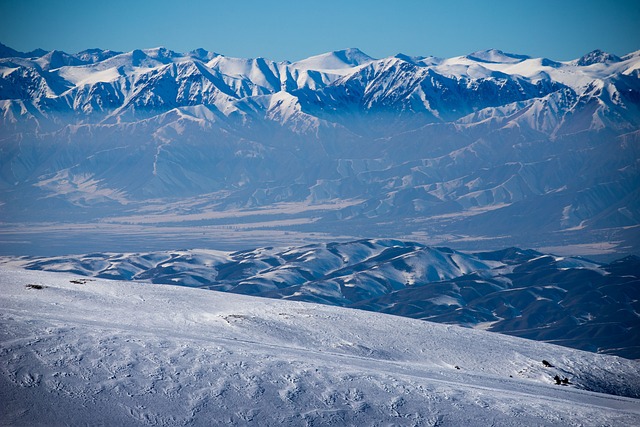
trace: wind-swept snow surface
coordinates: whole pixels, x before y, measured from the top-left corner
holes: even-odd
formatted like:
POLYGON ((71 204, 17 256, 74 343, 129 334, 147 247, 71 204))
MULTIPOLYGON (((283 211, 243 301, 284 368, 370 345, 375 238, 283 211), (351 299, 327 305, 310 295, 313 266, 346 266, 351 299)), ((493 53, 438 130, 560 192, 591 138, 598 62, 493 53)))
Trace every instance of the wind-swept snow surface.
POLYGON ((69 274, 2 269, 0 273, 0 412, 0 423, 4 425, 159 425, 492 425, 511 426, 534 425, 638 425, 640 421, 640 369, 637 361, 588 353, 511 337, 368 312, 296 302, 271 300, 186 288, 85 279, 69 274), (555 385, 554 376, 570 381, 565 385, 555 385))

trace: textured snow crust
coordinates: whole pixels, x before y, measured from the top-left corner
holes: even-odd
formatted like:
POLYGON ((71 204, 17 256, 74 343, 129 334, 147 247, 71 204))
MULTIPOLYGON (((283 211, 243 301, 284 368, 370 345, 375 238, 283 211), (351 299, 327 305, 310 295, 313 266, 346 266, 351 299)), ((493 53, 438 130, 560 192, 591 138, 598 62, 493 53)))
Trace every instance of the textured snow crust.
POLYGON ((193 289, 126 282, 91 280, 70 274, 1 269, 0 396, 2 400, 0 423, 4 425, 114 424, 141 425, 388 425, 634 425, 640 423, 638 362, 594 354, 490 333, 372 313, 304 303, 272 300, 193 289), (571 379, 567 386, 555 385, 554 375, 571 379), (544 367, 542 360, 548 361, 554 367, 544 367))

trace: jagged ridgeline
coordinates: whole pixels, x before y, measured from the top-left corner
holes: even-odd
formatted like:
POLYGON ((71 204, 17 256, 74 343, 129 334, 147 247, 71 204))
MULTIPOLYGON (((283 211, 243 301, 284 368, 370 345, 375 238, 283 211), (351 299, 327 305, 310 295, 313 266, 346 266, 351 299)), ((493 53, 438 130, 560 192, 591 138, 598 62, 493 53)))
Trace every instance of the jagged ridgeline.
POLYGON ((289 202, 297 208, 296 231, 369 236, 373 225, 380 236, 419 234, 462 245, 497 247, 491 239, 501 238, 500 246, 515 245, 523 247, 610 242, 620 254, 638 251, 640 214, 639 134, 640 116, 640 53, 618 57, 598 50, 573 61, 560 62, 491 50, 453 58, 395 56, 376 60, 356 49, 333 52, 294 62, 232 58, 200 49, 184 54, 161 48, 122 53, 93 48, 73 55, 58 51, 21 53, 2 46, 0 64, 1 147, 0 166, 0 216, 8 222, 91 219, 144 216, 256 210, 289 202))

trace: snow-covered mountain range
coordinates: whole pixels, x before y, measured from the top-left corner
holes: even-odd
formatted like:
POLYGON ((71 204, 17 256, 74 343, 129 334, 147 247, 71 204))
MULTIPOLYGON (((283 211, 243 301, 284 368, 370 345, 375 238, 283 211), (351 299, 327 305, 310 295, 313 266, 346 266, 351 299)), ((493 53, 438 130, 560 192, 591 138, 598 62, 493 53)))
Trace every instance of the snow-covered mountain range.
POLYGON ((355 48, 332 52, 293 62, 234 58, 200 49, 184 54, 160 48, 118 52, 93 48, 76 54, 37 50, 25 54, 0 44, 0 255, 31 255, 0 259, 0 425, 92 424, 123 425, 328 425, 637 425, 640 421, 639 357, 639 263, 640 245, 640 51, 619 57, 599 50, 565 62, 489 50, 453 58, 395 56, 376 60, 355 48), (608 255, 603 263, 547 253, 608 255))
POLYGON ((626 254, 639 251, 640 195, 640 52, 619 57, 597 50, 575 60, 562 62, 489 50, 452 58, 394 56, 377 60, 356 49, 333 52, 294 62, 233 58, 199 49, 185 54, 161 48, 124 52, 92 49, 70 55, 62 51, 21 53, 3 46, 0 50, 0 214, 5 224, 102 219, 110 223, 144 224, 175 223, 196 217, 195 225, 245 224, 265 209, 287 204, 289 212, 269 219, 296 221, 276 227, 298 232, 371 237, 372 228, 381 236, 407 236, 464 248, 535 247, 608 243, 610 251, 626 254))
POLYGON ((640 424, 640 372, 637 361, 586 352, 509 336, 369 312, 291 301, 280 301, 181 287, 88 279, 70 274, 0 268, 0 425, 242 425, 269 426, 340 425, 457 426, 461 425, 540 426, 594 425, 629 426, 640 424))
POLYGON ((454 324, 564 345, 584 350, 640 359, 640 258, 629 257, 604 265, 582 259, 557 257, 530 250, 511 249, 471 254, 396 240, 362 240, 350 242, 319 244, 285 248, 264 248, 235 252, 196 250, 143 253, 99 254, 40 258, 28 257, 0 260, 26 269, 54 271, 96 278, 148 281, 160 284, 173 284, 249 295, 343 306, 450 324, 454 324))

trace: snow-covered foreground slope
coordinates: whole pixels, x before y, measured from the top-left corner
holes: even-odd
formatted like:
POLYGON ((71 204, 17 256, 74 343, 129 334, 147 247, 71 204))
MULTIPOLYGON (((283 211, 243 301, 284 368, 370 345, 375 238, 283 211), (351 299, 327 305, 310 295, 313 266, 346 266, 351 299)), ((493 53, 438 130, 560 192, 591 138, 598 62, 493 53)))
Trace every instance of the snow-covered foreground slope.
POLYGON ((640 365, 635 361, 589 353, 506 336, 362 311, 297 302, 272 300, 179 287, 87 279, 69 274, 0 269, 0 401, 0 424, 9 425, 105 424, 110 425, 356 425, 638 425, 640 421, 640 365), (571 380, 567 386, 554 385, 554 375, 571 380), (554 367, 542 366, 545 359, 554 367))

